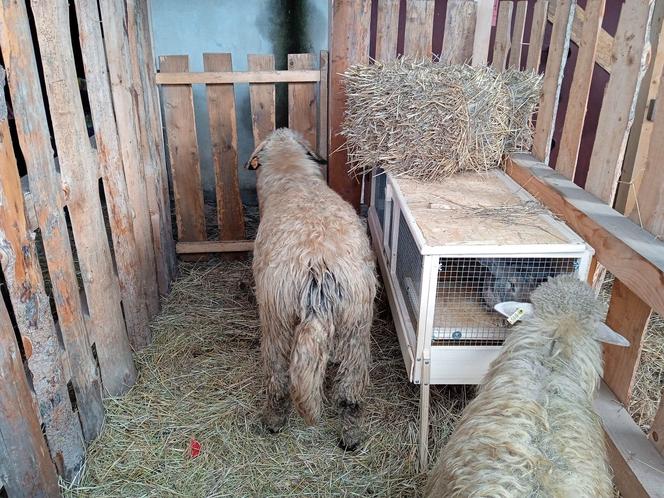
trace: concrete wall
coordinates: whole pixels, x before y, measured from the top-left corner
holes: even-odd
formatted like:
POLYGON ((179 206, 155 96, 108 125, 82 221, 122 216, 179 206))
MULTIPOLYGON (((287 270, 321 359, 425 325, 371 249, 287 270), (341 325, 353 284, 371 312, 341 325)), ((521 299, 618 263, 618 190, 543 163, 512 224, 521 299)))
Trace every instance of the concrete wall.
MULTIPOLYGON (((234 70, 247 70, 247 54, 274 54, 277 69, 286 69, 286 57, 288 53, 317 52, 327 48, 328 14, 328 0, 196 0, 189 2, 178 0, 151 0, 151 10, 155 55, 189 55, 190 71, 203 71, 202 54, 206 52, 231 52, 234 70)), ((202 177, 207 200, 214 198, 214 177, 205 90, 202 85, 194 85, 194 100, 202 177)), ((246 161, 254 146, 252 134, 248 85, 236 85, 236 108, 238 127, 238 144, 240 165, 246 161)), ((240 169, 240 179, 243 198, 247 203, 255 204, 254 174, 240 169)), ((287 126, 287 105, 285 88, 278 84, 277 93, 277 125, 287 126)))

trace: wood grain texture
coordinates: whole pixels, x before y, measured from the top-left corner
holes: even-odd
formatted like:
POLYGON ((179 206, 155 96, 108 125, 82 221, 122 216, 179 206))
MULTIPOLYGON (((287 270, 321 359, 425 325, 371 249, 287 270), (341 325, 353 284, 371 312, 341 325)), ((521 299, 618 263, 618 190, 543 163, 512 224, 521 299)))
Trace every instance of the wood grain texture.
POLYGON ((566 113, 560 143, 556 168, 557 172, 573 180, 575 172, 585 119, 586 110, 595 63, 596 50, 604 12, 605 0, 588 0, 586 11, 587 15, 579 41, 579 48, 571 86, 567 108, 571 111, 566 113))
POLYGON ((404 54, 407 55, 425 57, 431 57, 432 53, 432 45, 434 14, 435 4, 434 0, 407 0, 406 5, 406 17, 404 41, 404 54))
MULTIPOLYGON (((305 138, 312 148, 315 148, 317 143, 316 134, 317 130, 316 109, 316 83, 290 83, 288 86, 288 122, 289 128, 296 130, 305 138)), ((315 56, 312 54, 288 54, 288 70, 311 69, 315 68, 315 56)))
POLYGON ((377 20, 376 31, 376 43, 375 56, 377 61, 388 61, 397 57, 397 49, 398 27, 400 0, 378 0, 377 20))
MULTIPOLYGON (((217 214, 220 240, 236 240, 245 238, 244 212, 240 192, 238 176, 237 131, 234 86, 230 84, 206 86, 210 132, 212 143, 212 154, 215 171, 216 181, 217 214)), ((204 67, 206 71, 232 71, 232 59, 230 53, 221 53, 217 54, 203 53, 204 67)))
POLYGON ((547 20, 548 0, 537 0, 534 6, 528 50, 526 68, 538 72, 540 64, 542 48, 547 20))
POLYGON ((157 276, 154 244, 152 235, 152 222, 146 186, 145 170, 142 160, 137 105, 130 68, 132 67, 126 23, 124 3, 105 0, 99 3, 112 95, 124 169, 131 209, 134 215, 133 223, 135 240, 139 255, 141 273, 149 310, 151 314, 155 313, 159 304, 159 290, 157 276))
POLYGON ((652 423, 649 434, 649 438, 653 443, 659 452, 664 455, 664 391, 663 389, 658 410, 652 423))
MULTIPOLYGON (((54 296, 57 306, 63 338, 85 351, 87 335, 82 315, 65 219, 59 207, 56 191, 62 187, 54 181, 54 165, 45 108, 25 3, 21 0, 3 5, 0 11, 0 46, 7 71, 9 87, 19 142, 25 159, 49 268, 54 296)), ((40 273, 32 266, 32 275, 25 274, 29 269, 28 260, 35 260, 34 246, 30 243, 26 249, 13 257, 7 249, 2 250, 3 266, 8 285, 22 286, 26 281, 31 285, 26 292, 10 292, 17 303, 17 321, 29 327, 23 330, 32 342, 33 353, 28 363, 50 452, 59 472, 70 479, 83 462, 84 454, 83 436, 78 417, 72 411, 67 391, 67 380, 62 363, 62 349, 57 339, 49 334, 49 304, 39 292, 40 273)), ((2 134, 3 151, 1 161, 3 165, 3 189, 11 188, 11 171, 15 170, 6 122, 2 134)), ((15 176, 13 191, 6 191, 18 203, 15 176)), ((3 213, 4 222, 26 223, 20 219, 11 220, 3 213)))
POLYGON ((648 1, 638 0, 626 0, 620 16, 613 47, 611 76, 605 90, 586 182, 585 189, 609 204, 613 203, 630 129, 633 122, 636 103, 641 82, 646 69, 649 52, 649 23, 652 12, 653 4, 648 1))
POLYGON ((133 349, 138 350, 151 342, 151 332, 148 325, 148 314, 147 299, 140 270, 140 261, 134 235, 133 220, 122 160, 118 133, 113 113, 113 104, 97 4, 96 0, 76 0, 77 19, 91 113, 94 126, 97 158, 101 168, 116 263, 128 334, 133 349))
POLYGON ((533 139, 533 155, 544 163, 548 163, 558 106, 563 76, 568 54, 574 9, 577 0, 561 0, 560 4, 556 11, 556 15, 552 29, 548 55, 538 110, 536 127, 533 139))
POLYGON ((355 208, 359 210, 361 186, 357 179, 349 175, 346 152, 344 148, 344 138, 340 134, 346 102, 342 75, 349 66, 356 63, 369 63, 369 37, 371 6, 371 0, 332 0, 329 19, 330 27, 329 111, 328 142, 329 146, 328 169, 328 184, 355 208))
POLYGON ((646 304, 624 284, 620 280, 614 279, 606 324, 631 342, 629 347, 621 347, 606 344, 604 348, 604 379, 620 402, 627 406, 631 398, 635 378, 640 359, 644 336, 651 314, 651 308, 646 304))
POLYGON ((179 254, 203 254, 216 253, 239 252, 248 252, 252 251, 254 242, 251 240, 238 240, 232 241, 212 241, 190 242, 177 242, 176 249, 179 254))
POLYGON ((477 20, 477 5, 474 1, 460 0, 448 0, 442 48, 441 61, 452 64, 465 63, 470 63, 473 59, 473 53, 475 37, 475 32, 477 20))
POLYGON ((511 44, 511 37, 510 33, 514 2, 510 1, 502 1, 499 5, 499 9, 495 35, 492 64, 499 72, 506 68, 507 59, 511 44))
POLYGON ((520 69, 524 35, 527 10, 528 4, 527 0, 521 0, 516 3, 516 12, 514 18, 514 23, 508 67, 520 69))
POLYGON ((229 73, 215 71, 193 72, 185 72, 165 73, 161 72, 156 75, 156 83, 160 85, 176 85, 209 84, 250 83, 305 82, 315 82, 320 80, 319 72, 314 70, 289 71, 279 70, 270 69, 272 70, 246 71, 237 71, 229 73))
MULTIPOLYGON (((266 138, 276 127, 275 108, 275 85, 271 83, 254 83, 250 85, 250 95, 252 118, 252 126, 254 141, 254 146, 256 146, 266 138)), ((258 55, 248 54, 248 66, 251 71, 274 71, 275 68, 274 55, 258 55)))
POLYGON ((490 46, 493 15, 493 0, 478 0, 476 10, 476 22, 473 46, 473 56, 472 61, 473 65, 478 66, 487 65, 490 46))
MULTIPOLYGON (((320 68, 321 78, 319 87, 318 118, 318 139, 317 150, 321 158, 328 159, 328 124, 329 84, 329 76, 328 51, 320 51, 320 68)), ((327 176, 327 168, 325 168, 325 173, 327 176)))
MULTIPOLYGON (((176 219, 179 241, 195 241, 206 240, 203 192, 201 181, 200 166, 194 109, 192 87, 168 85, 163 87, 162 91, 166 130, 175 202, 176 219)), ((164 56, 159 57, 161 73, 188 71, 188 55, 164 56)))
POLYGON ((21 356, 9 315, 4 303, 0 299, 0 377, 2 381, 0 385, 0 474, 4 491, 11 497, 59 496, 60 492, 55 467, 50 458, 48 448, 41 431, 37 405, 33 400, 33 395, 26 378, 21 356))
POLYGON ((32 6, 37 34, 40 44, 41 58, 63 183, 68 191, 68 206, 90 318, 90 333, 95 341, 104 389, 112 395, 119 395, 127 391, 137 377, 124 320, 118 279, 114 270, 98 189, 98 179, 95 170, 87 166, 97 162, 90 145, 78 83, 69 27, 69 11, 67 5, 57 0, 35 0, 32 6))
POLYGON ((524 188, 541 201, 563 220, 595 249, 598 260, 617 278, 652 308, 660 314, 664 313, 664 293, 661 286, 664 281, 664 242, 657 240, 648 232, 641 228, 594 196, 577 186, 570 180, 557 173, 528 154, 513 154, 507 160, 507 173, 524 188))

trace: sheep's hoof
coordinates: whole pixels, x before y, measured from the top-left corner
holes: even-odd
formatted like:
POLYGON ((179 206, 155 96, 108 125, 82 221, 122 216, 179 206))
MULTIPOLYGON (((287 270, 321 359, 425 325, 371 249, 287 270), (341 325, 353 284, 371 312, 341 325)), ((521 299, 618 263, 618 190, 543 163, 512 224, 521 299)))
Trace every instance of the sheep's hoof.
POLYGON ((345 431, 339 441, 338 446, 345 451, 352 452, 356 451, 360 447, 363 438, 360 429, 350 429, 352 430, 345 431))
POLYGON ((263 419, 263 423, 268 431, 273 434, 279 433, 285 425, 287 417, 269 413, 270 414, 264 414, 263 419))

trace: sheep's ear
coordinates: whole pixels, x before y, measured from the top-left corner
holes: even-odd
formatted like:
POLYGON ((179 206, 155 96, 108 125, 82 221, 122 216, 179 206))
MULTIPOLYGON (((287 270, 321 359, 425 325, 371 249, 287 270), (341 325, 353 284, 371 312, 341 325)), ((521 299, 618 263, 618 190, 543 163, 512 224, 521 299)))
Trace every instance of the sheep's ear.
POLYGON ((516 323, 520 319, 533 313, 533 307, 532 303, 508 301, 506 302, 497 303, 494 307, 495 310, 502 315, 512 324, 516 323))
POLYGON ((312 160, 320 164, 327 164, 327 161, 321 157, 313 150, 308 142, 298 134, 294 134, 295 138, 298 143, 304 148, 308 157, 312 160))
POLYGON ((258 145, 252 153, 245 166, 246 169, 257 170, 260 166, 259 158, 258 156, 265 146, 267 140, 264 140, 258 145))
POLYGON ((609 327, 604 323, 600 323, 597 328, 595 332, 594 338, 601 342, 618 346, 626 347, 630 347, 630 343, 626 338, 619 334, 615 332, 609 327))

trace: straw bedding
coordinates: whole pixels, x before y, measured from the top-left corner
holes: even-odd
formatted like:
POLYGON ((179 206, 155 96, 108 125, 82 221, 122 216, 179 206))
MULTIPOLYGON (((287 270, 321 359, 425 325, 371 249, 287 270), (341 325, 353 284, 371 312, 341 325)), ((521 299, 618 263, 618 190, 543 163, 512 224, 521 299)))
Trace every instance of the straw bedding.
POLYGON ((426 59, 401 58, 390 62, 351 66, 345 74, 347 106, 342 132, 345 137, 348 156, 353 172, 360 174, 368 171, 378 164, 395 175, 403 175, 427 181, 441 179, 460 171, 485 171, 499 166, 503 153, 529 150, 532 142, 531 118, 538 102, 542 78, 535 73, 510 70, 500 73, 489 67, 474 67, 466 65, 447 65, 426 59))

